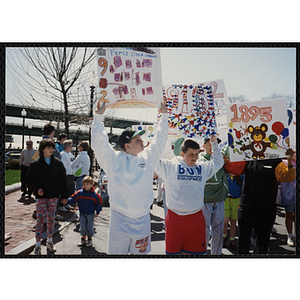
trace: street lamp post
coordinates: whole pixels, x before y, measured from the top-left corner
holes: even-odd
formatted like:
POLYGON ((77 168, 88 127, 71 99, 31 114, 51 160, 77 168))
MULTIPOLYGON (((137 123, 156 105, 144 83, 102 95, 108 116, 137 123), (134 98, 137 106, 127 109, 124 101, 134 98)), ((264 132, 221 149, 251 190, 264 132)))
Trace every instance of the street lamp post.
POLYGON ((22 133, 22 149, 24 149, 24 143, 25 127, 25 118, 27 114, 27 112, 23 107, 23 111, 22 109, 21 114, 23 118, 22 133))
POLYGON ((90 98, 90 103, 89 122, 89 144, 90 148, 88 154, 89 155, 91 164, 90 163, 90 168, 89 172, 91 176, 92 175, 93 167, 93 163, 94 159, 93 158, 94 156, 93 151, 91 148, 91 128, 93 120, 93 111, 94 97, 94 93, 97 82, 96 76, 95 75, 93 71, 93 75, 90 77, 89 81, 90 93, 91 91, 90 98))
POLYGON ((32 124, 30 123, 28 123, 29 135, 29 140, 31 140, 31 134, 32 124))

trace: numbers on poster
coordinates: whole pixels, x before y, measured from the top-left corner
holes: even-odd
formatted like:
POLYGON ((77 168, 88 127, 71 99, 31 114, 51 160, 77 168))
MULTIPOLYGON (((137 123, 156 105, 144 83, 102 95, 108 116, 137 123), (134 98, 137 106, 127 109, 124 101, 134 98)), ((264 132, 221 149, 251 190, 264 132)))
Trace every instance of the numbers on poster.
MULTIPOLYGON (((101 76, 105 76, 104 75, 106 72, 108 67, 108 63, 106 59, 102 57, 101 56, 98 60, 98 63, 101 68, 103 68, 101 72, 101 76)), ((100 93, 101 95, 100 102, 104 102, 109 103, 109 100, 105 98, 107 95, 107 91, 103 90, 101 90, 100 93)), ((102 88, 106 88, 107 86, 107 79, 103 77, 103 78, 100 79, 99 83, 99 87, 102 88)))
POLYGON ((264 122, 270 122, 272 119, 272 107, 264 107, 260 108, 256 106, 252 106, 248 108, 246 105, 243 105, 239 106, 239 112, 241 113, 240 118, 238 115, 237 104, 235 104, 230 107, 230 110, 234 113, 234 117, 232 119, 231 117, 231 122, 236 123, 242 122, 247 124, 250 120, 253 121, 259 116, 260 116, 260 120, 264 122))

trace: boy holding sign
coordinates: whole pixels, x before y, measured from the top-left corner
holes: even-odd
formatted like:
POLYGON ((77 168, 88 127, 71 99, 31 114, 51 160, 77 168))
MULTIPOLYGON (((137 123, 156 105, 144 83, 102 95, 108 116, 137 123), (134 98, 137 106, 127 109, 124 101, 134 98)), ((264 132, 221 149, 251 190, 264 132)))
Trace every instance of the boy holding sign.
POLYGON ((167 215, 165 220, 166 226, 166 235, 165 239, 166 245, 166 254, 176 255, 177 254, 206 254, 205 221, 202 210, 204 207, 203 199, 206 180, 212 176, 223 166, 224 160, 217 142, 217 138, 213 135, 211 142, 215 155, 212 160, 205 162, 198 161, 200 147, 198 143, 189 139, 183 142, 181 149, 181 157, 177 156, 170 160, 165 159, 161 159, 155 171, 165 182, 166 196, 166 201, 168 209, 167 215))
POLYGON ((150 213, 150 207, 153 202, 153 179, 154 169, 158 162, 161 156, 167 140, 168 122, 168 115, 165 107, 161 106, 162 117, 157 129, 157 134, 151 144, 144 150, 143 142, 141 136, 145 131, 137 132, 130 129, 125 129, 118 139, 118 144, 124 151, 115 151, 109 143, 107 135, 104 131, 104 125, 102 121, 105 108, 105 103, 100 106, 100 101, 98 101, 94 121, 92 127, 92 139, 91 143, 97 160, 108 176, 108 186, 110 201, 111 214, 109 230, 108 247, 108 254, 148 254, 151 250, 150 213))

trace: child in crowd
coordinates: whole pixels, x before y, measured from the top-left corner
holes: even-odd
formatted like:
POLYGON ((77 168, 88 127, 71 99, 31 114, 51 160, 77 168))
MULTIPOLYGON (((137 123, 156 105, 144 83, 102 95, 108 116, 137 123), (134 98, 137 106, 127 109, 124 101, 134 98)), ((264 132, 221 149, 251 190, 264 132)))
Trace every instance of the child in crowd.
MULTIPOLYGON (((228 194, 228 185, 226 172, 222 166, 215 175, 208 179, 205 186, 204 195, 204 206, 203 213, 205 218, 206 226, 206 239, 207 245, 211 236, 211 247, 210 254, 217 255, 222 255, 223 237, 224 211, 224 202, 228 194)), ((201 160, 205 162, 210 161, 214 155, 212 146, 210 138, 205 138, 203 148, 205 149, 205 153, 201 154, 201 160)), ((218 143, 222 142, 218 138, 218 143)), ((221 151, 222 155, 224 153, 221 151)))
POLYGON ((161 159, 155 171, 165 182, 167 208, 168 208, 166 219, 165 218, 166 228, 165 240, 166 246, 166 254, 206 254, 205 221, 202 210, 204 207, 203 197, 206 180, 213 176, 223 165, 224 161, 215 136, 212 136, 211 143, 215 154, 211 160, 206 162, 201 162, 198 158, 200 147, 198 143, 190 139, 184 141, 181 147, 181 157, 177 156, 170 160, 166 159, 161 159))
POLYGON ((82 187, 82 181, 85 176, 89 175, 89 171, 91 162, 90 163, 90 158, 88 155, 89 146, 88 142, 84 141, 81 141, 78 145, 78 149, 79 153, 76 158, 72 161, 71 166, 74 172, 76 185, 76 191, 80 190, 82 187))
POLYGON ((115 151, 109 143, 107 134, 104 131, 104 125, 102 121, 105 108, 105 103, 100 106, 100 101, 98 101, 93 123, 92 128, 92 140, 91 144, 98 162, 105 171, 108 176, 108 189, 111 212, 108 243, 108 254, 146 254, 150 252, 151 248, 150 213, 150 207, 153 203, 153 179, 154 169, 158 162, 161 156, 167 140, 168 122, 168 115, 165 107, 161 106, 162 118, 157 128, 157 134, 150 146, 144 149, 143 142, 141 136, 145 131, 137 132, 131 129, 125 129, 118 138, 118 145, 123 151, 115 151))
POLYGON ((68 204, 66 203, 73 204, 78 203, 79 210, 80 214, 80 226, 81 242, 77 245, 81 246, 85 246, 89 247, 92 246, 92 237, 94 234, 94 217, 98 217, 99 214, 102 209, 102 200, 101 196, 97 193, 95 191, 93 178, 89 176, 85 176, 82 181, 83 186, 81 190, 77 191, 69 198, 64 200, 63 203, 68 204), (88 240, 85 239, 88 237, 88 240))
POLYGON ((64 151, 60 152, 61 156, 61 160, 63 163, 66 170, 68 186, 68 190, 69 198, 74 192, 74 175, 73 170, 71 166, 71 164, 75 159, 75 158, 71 151, 72 151, 72 140, 65 140, 63 143, 63 150, 64 151))
POLYGON ((50 252, 55 252, 56 250, 53 243, 54 223, 56 207, 59 195, 63 199, 68 197, 67 181, 66 172, 63 163, 53 155, 55 148, 55 143, 50 139, 44 139, 40 142, 39 149, 39 157, 31 163, 26 177, 27 183, 33 192, 36 198, 36 246, 34 252, 35 255, 41 255, 41 237, 45 218, 47 217, 47 247, 50 252))
POLYGON ((234 250, 238 248, 235 240, 236 228, 236 222, 238 218, 238 209, 239 205, 242 186, 242 182, 245 175, 237 175, 235 176, 231 174, 227 174, 228 183, 229 189, 228 197, 226 199, 224 203, 225 211, 224 217, 223 240, 223 247, 225 247, 227 239, 228 224, 230 220, 230 234, 229 247, 234 250))
MULTIPOLYGON (((285 223, 288 235, 287 236, 287 243, 290 247, 295 246, 295 238, 293 234, 293 222, 294 224, 294 230, 295 228, 295 219, 296 191, 296 179, 290 182, 281 182, 281 203, 280 203, 285 209, 285 223)), ((293 156, 292 157, 291 162, 294 168, 296 169, 296 151, 295 151, 293 156)), ((283 160, 283 162, 287 165, 288 165, 288 161, 287 160, 283 160)))

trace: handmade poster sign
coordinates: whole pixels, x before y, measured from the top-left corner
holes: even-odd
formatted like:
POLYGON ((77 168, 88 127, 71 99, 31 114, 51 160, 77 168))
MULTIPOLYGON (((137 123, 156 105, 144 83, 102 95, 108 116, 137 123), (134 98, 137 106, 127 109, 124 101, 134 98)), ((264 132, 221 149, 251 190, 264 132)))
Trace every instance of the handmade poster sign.
POLYGON ((156 130, 157 126, 155 125, 132 125, 132 129, 136 131, 146 130, 145 131, 145 135, 144 133, 141 137, 143 141, 144 147, 146 147, 151 144, 152 141, 156 133, 156 130))
POLYGON ((100 91, 100 101, 108 103, 105 105, 110 108, 130 108, 159 107, 162 100, 161 92, 162 88, 160 52, 159 48, 144 48, 146 47, 134 48, 106 47, 97 49, 97 67, 100 91))
POLYGON ((223 80, 218 80, 203 83, 187 85, 172 85, 163 87, 163 95, 165 103, 169 113, 169 127, 167 144, 162 157, 170 158, 178 154, 182 142, 186 139, 191 138, 195 140, 202 146, 204 138, 217 133, 223 142, 226 144, 227 138, 226 104, 228 100, 223 80), (219 123, 220 128, 224 130, 222 136, 219 135, 217 123, 219 123))
POLYGON ((274 99, 255 102, 246 102, 229 104, 227 106, 228 137, 229 155, 231 161, 254 160, 271 159, 285 157, 286 150, 290 147, 289 130, 287 127, 286 98, 282 98, 280 99, 274 99))

